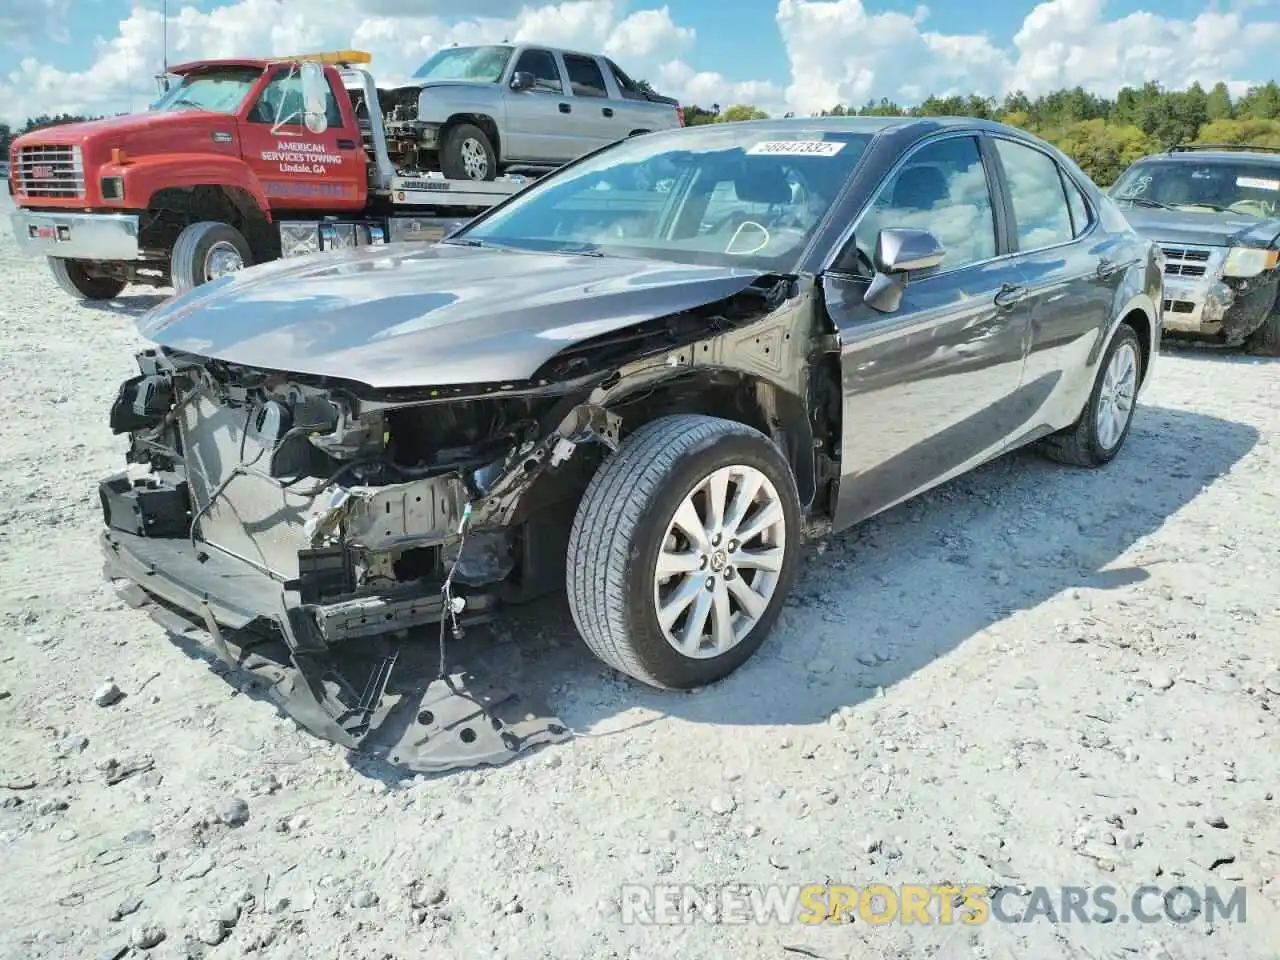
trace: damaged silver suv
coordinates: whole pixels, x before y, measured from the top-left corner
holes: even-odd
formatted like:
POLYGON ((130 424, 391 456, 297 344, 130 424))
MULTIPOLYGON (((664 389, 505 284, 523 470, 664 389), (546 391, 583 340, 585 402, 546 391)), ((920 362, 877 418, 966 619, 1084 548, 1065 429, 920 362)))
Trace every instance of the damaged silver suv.
POLYGON ((566 588, 574 622, 589 647, 609 665, 658 688, 691 688, 724 678, 753 656, 779 616, 805 540, 855 523, 1029 442, 1065 463, 1100 467, 1118 454, 1158 351, 1162 278, 1157 252, 1069 159, 1041 140, 999 124, 964 119, 826 118, 702 126, 629 138, 570 163, 434 245, 363 248, 262 265, 210 283, 155 308, 139 326, 156 346, 139 355, 140 374, 123 384, 110 416, 113 431, 128 435, 131 470, 102 481, 107 569, 131 598, 197 619, 223 655, 242 668, 269 643, 284 649, 272 684, 277 703, 315 732, 354 747, 396 712, 391 758, 424 769, 455 764, 470 742, 491 763, 561 730, 479 717, 445 671, 447 637, 507 604, 566 588), (396 698, 387 693, 392 666, 428 625, 437 625, 441 656, 437 684, 396 698), (378 651, 367 681, 354 682, 336 666, 340 650, 378 651))

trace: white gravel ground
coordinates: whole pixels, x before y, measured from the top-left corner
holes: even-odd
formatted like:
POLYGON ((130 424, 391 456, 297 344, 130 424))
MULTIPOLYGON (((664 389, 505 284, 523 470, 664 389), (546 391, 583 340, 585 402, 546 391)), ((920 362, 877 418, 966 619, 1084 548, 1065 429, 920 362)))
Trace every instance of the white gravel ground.
POLYGON ((563 599, 522 615, 492 646, 530 686, 543 685, 577 738, 495 770, 407 782, 313 739, 176 647, 148 617, 121 604, 99 579, 97 478, 124 463, 104 418, 119 380, 133 372, 133 316, 160 297, 144 290, 114 309, 76 306, 56 289, 43 263, 19 260, 6 225, 0 244, 0 477, 0 890, 0 957, 244 957, 359 960, 494 957, 552 960, 775 958, 1260 958, 1280 956, 1280 728, 1280 593, 1280 364, 1186 350, 1164 355, 1122 457, 1102 473, 1063 469, 1025 453, 996 463, 812 551, 775 636, 749 665, 719 687, 687 695, 661 695, 607 674, 570 631, 563 599), (823 884, 973 884, 1016 888, 1005 910, 1026 909, 1033 887, 1115 886, 1120 910, 1138 886, 1246 889, 1246 919, 907 925, 708 922, 650 926, 622 923, 621 884, 823 884), (142 757, 154 765, 110 786, 104 773, 142 757), (104 708, 93 697, 109 679, 125 696, 104 708))

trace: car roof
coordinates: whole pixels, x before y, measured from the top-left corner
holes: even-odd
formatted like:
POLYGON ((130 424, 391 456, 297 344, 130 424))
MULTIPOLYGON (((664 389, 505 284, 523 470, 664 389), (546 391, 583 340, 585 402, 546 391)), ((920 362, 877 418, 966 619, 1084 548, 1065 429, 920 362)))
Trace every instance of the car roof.
POLYGON ((816 117, 790 117, 743 121, 739 123, 763 133, 773 132, 782 133, 798 129, 873 134, 891 130, 900 131, 913 130, 920 136, 949 129, 999 133, 1034 143, 1041 143, 1038 138, 1024 130, 994 121, 970 117, 932 116, 820 116, 816 117))

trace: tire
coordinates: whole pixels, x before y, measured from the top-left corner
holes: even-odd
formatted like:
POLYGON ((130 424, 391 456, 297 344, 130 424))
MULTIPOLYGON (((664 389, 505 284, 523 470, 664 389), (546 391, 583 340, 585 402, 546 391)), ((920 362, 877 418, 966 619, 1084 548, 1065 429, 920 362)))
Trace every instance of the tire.
POLYGON ((1086 467, 1099 467, 1113 460, 1123 446, 1131 427, 1140 383, 1142 350, 1137 333, 1129 324, 1123 323, 1118 328, 1099 365, 1097 378, 1080 416, 1073 425, 1042 440, 1040 449, 1048 458, 1064 464, 1086 467), (1109 371, 1114 360, 1121 351, 1131 351, 1133 370, 1132 388, 1123 425, 1114 439, 1099 437, 1098 416, 1109 371))
POLYGON ((1252 332, 1246 339, 1244 343, 1244 351, 1250 355, 1274 357, 1280 356, 1280 302, 1276 308, 1259 327, 1252 332))
POLYGON ((125 281, 108 278, 98 278, 89 275, 83 265, 78 261, 54 257, 47 257, 49 265, 56 282, 62 290, 78 300, 103 301, 112 299, 119 295, 127 285, 125 281))
MULTIPOLYGON (((702 415, 674 415, 653 420, 628 437, 595 473, 581 502, 570 533, 566 588, 574 624, 593 653, 608 665, 646 684, 663 689, 687 689, 722 680, 746 662, 766 639, 794 582, 800 539, 800 509, 792 470, 779 448, 767 436, 744 424, 702 415), (678 651, 658 620, 657 563, 678 507, 715 473, 725 468, 751 471, 768 482, 759 488, 767 493, 771 487, 781 520, 770 528, 775 546, 780 534, 783 540, 773 588, 755 621, 735 643, 726 643, 723 651, 698 657, 678 651)), ((710 555, 710 564, 688 574, 688 585, 695 598, 685 610, 692 611, 704 603, 706 632, 720 623, 733 623, 745 610, 735 597, 717 612, 708 609, 733 592, 753 583, 767 589, 769 573, 758 569, 735 570, 719 566, 731 544, 726 539, 710 555), (697 586, 714 579, 717 587, 707 600, 697 586)), ((740 519, 757 519, 761 511, 757 504, 740 519)), ((661 589, 672 591, 682 578, 678 576, 661 589)), ((674 623, 677 628, 689 626, 684 613, 674 623)), ((768 546, 753 539, 753 549, 768 546)))
POLYGON ((180 233, 171 251, 170 260, 171 281, 176 293, 181 294, 220 276, 253 265, 252 252, 247 240, 238 230, 228 224, 215 221, 200 221, 189 225, 180 233))
POLYGON ((495 149, 485 132, 473 124, 464 123, 451 127, 446 133, 440 152, 441 170, 446 178, 479 181, 492 181, 497 176, 498 160, 495 149), (482 158, 484 166, 482 176, 478 165, 482 158))

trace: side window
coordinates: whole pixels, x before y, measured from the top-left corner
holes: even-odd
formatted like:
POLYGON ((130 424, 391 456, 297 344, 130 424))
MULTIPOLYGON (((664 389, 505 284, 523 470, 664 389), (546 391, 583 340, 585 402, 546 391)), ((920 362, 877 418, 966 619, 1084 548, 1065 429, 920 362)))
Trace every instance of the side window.
POLYGON ((581 55, 565 54, 563 58, 573 95, 583 97, 607 97, 608 95, 603 75, 598 65, 593 59, 581 55))
POLYGON ((935 234, 947 251, 940 270, 947 270, 993 258, 997 252, 994 211, 980 151, 973 137, 946 138, 916 151, 881 190, 859 221, 855 233, 855 243, 861 254, 861 271, 870 276, 877 236, 882 229, 900 227, 926 229, 935 234))
POLYGON ((1074 238, 1071 215, 1058 166, 1050 157, 1036 149, 996 138, 995 145, 1004 167, 1017 228, 1017 244, 1020 251, 1032 251, 1070 241, 1074 238))
POLYGON ((1078 237, 1088 230, 1092 221, 1089 207, 1083 195, 1077 186, 1064 173, 1063 182, 1066 190, 1072 221, 1074 236, 1078 237))
MULTIPOLYGON (((300 126, 303 122, 304 101, 300 74, 295 71, 291 77, 289 69, 281 70, 267 85, 247 118, 249 122, 261 124, 279 124, 283 126, 300 126)), ((327 87, 325 105, 329 128, 341 128, 344 121, 331 85, 327 87)))
POLYGON ((627 99, 642 100, 646 99, 642 90, 617 64, 609 60, 607 62, 613 73, 622 96, 627 99))
POLYGON ((554 56, 548 50, 530 49, 522 52, 514 72, 527 72, 533 74, 535 81, 534 90, 563 94, 563 85, 554 56))

